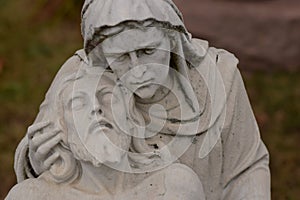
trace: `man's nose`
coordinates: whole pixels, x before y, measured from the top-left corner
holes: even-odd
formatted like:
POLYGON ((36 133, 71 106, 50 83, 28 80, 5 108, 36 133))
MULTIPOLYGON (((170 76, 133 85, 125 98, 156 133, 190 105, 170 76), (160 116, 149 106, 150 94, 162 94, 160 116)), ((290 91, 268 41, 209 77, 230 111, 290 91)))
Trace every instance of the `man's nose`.
POLYGON ((131 74, 135 77, 137 78, 141 78, 144 74, 147 68, 144 64, 140 65, 137 54, 134 50, 133 52, 130 52, 129 54, 131 62, 131 74))
POLYGON ((103 112, 99 103, 99 102, 96 101, 92 106, 91 112, 91 116, 95 116, 102 115, 103 112))

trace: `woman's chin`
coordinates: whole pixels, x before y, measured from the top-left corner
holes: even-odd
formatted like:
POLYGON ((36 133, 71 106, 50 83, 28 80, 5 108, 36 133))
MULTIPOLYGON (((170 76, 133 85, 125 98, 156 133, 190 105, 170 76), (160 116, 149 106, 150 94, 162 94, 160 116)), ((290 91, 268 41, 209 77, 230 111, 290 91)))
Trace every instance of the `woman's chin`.
POLYGON ((113 150, 109 152, 108 151, 105 157, 105 158, 102 159, 103 164, 110 166, 116 166, 120 164, 122 160, 123 155, 118 150, 116 151, 117 150, 113 150))

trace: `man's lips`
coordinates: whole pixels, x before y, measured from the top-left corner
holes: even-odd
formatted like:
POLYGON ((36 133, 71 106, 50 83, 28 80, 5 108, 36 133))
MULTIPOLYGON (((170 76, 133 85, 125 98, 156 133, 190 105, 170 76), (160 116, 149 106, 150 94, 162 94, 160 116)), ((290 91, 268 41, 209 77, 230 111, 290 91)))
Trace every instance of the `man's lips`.
POLYGON ((102 130, 102 131, 104 130, 113 129, 113 128, 112 124, 108 122, 105 120, 101 120, 93 122, 89 129, 90 134, 91 133, 95 131, 96 130, 102 130))

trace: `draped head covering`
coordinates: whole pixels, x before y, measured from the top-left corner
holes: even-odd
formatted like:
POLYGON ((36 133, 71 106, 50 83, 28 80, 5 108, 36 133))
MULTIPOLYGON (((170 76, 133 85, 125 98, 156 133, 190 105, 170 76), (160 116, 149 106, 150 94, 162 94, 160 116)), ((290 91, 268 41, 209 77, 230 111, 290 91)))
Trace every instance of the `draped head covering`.
POLYGON ((190 44, 192 39, 191 35, 187 30, 184 24, 182 15, 174 3, 170 0, 86 0, 83 6, 81 16, 82 20, 81 25, 81 31, 84 42, 84 48, 87 55, 100 43, 107 37, 105 30, 115 27, 130 28, 130 22, 140 23, 144 26, 154 27, 153 26, 171 30, 178 33, 181 39, 176 41, 182 44, 175 45, 183 48, 176 53, 185 58, 195 66, 198 64, 201 59, 206 53, 207 48, 203 48, 201 51, 195 49, 194 45, 190 44))
POLYGON ((168 0, 86 0, 83 6, 82 13, 82 23, 81 27, 82 35, 85 41, 85 47, 88 41, 92 39, 95 33, 95 32, 99 31, 108 27, 113 27, 127 21, 138 21, 140 22, 148 20, 154 20, 163 24, 167 28, 174 29, 181 32, 185 34, 188 40, 191 40, 191 36, 187 31, 184 25, 182 16, 180 12, 172 1, 168 0))

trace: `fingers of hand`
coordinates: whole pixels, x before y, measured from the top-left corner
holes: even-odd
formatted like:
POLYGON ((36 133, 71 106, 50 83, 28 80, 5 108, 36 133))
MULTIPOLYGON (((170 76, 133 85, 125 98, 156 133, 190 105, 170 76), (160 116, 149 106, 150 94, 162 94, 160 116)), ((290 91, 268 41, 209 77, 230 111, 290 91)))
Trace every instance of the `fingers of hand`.
POLYGON ((50 151, 60 142, 62 138, 61 137, 58 133, 57 135, 56 135, 50 139, 46 141, 39 146, 38 147, 36 151, 35 156, 37 160, 43 160, 50 151))
POLYGON ((46 132, 40 135, 36 135, 29 141, 30 149, 34 151, 44 143, 50 140, 54 137, 59 134, 59 131, 48 131, 50 132, 46 132))
POLYGON ((55 153, 48 157, 44 162, 44 167, 45 169, 49 169, 51 165, 55 163, 55 161, 59 158, 60 154, 57 152, 55 152, 55 153))
POLYGON ((29 127, 27 131, 28 135, 28 138, 31 139, 33 138, 36 133, 47 127, 51 125, 51 122, 50 121, 47 121, 43 122, 37 123, 29 127))

